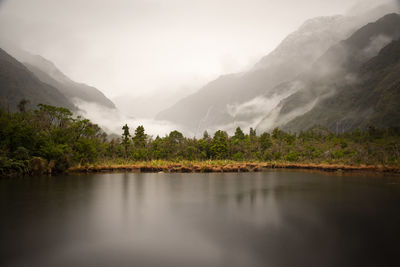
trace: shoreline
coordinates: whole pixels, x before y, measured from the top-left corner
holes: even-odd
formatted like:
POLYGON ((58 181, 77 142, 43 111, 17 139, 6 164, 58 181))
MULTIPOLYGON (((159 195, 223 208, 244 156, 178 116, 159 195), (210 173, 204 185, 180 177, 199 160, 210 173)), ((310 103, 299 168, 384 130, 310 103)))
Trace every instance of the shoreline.
POLYGON ((308 164, 300 163, 296 164, 288 163, 239 163, 229 163, 221 165, 209 163, 210 164, 190 164, 174 163, 159 165, 153 165, 150 163, 112 165, 106 166, 92 166, 72 167, 67 170, 67 173, 86 173, 121 172, 144 173, 225 173, 248 172, 260 172, 273 169, 310 170, 329 172, 370 172, 392 174, 400 174, 400 167, 361 165, 357 166, 336 164, 308 164))

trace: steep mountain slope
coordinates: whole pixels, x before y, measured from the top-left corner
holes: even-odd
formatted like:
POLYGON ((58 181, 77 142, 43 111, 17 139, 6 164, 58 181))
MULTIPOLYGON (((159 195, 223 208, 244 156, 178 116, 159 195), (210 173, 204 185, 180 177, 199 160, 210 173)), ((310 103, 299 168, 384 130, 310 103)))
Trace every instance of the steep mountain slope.
POLYGON ((155 118, 180 124, 196 134, 201 134, 205 129, 212 130, 218 129, 231 130, 238 126, 245 127, 256 127, 265 115, 272 112, 277 113, 276 108, 280 101, 293 94, 303 86, 302 81, 294 80, 298 75, 307 71, 313 63, 333 45, 347 38, 355 31, 368 22, 373 21, 386 14, 388 10, 397 10, 397 5, 391 2, 375 7, 371 7, 354 16, 343 16, 321 17, 306 21, 297 31, 291 34, 271 53, 260 60, 250 71, 222 76, 208 84, 195 93, 182 99, 170 108, 159 113, 155 118), (287 81, 292 81, 286 84, 282 84, 287 81))
POLYGON ((238 105, 245 103, 262 94, 279 99, 286 97, 289 92, 280 90, 270 91, 277 85, 294 77, 308 68, 310 63, 314 61, 320 56, 332 45, 348 36, 355 28, 355 22, 347 17, 339 16, 316 18, 305 22, 298 30, 287 37, 272 53, 265 57, 248 72, 222 76, 216 80, 211 82, 194 94, 183 99, 172 107, 158 114, 157 119, 168 120, 187 126, 190 130, 203 129, 243 121, 247 122, 254 115, 243 116, 242 112, 237 112, 238 105))
POLYGON ((67 97, 71 100, 74 101, 78 100, 82 101, 95 103, 103 106, 112 109, 116 108, 113 102, 104 95, 101 91, 94 87, 89 86, 85 84, 75 82, 69 78, 64 74, 51 62, 44 58, 40 56, 32 56, 30 57, 26 57, 23 62, 40 80, 49 84, 57 88, 67 97))
POLYGON ((26 51, 19 49, 14 46, 9 44, 5 44, 6 50, 12 55, 26 66, 38 78, 43 82, 55 87, 71 101, 74 102, 84 101, 98 104, 108 108, 115 108, 115 104, 100 91, 96 88, 80 83, 78 83, 72 80, 63 73, 50 61, 38 55, 33 55, 26 51))
POLYGON ((359 128, 364 128, 370 125, 377 127, 388 127, 393 126, 400 127, 400 40, 392 42, 383 49, 378 55, 367 62, 362 66, 358 72, 359 81, 354 84, 335 88, 336 92, 334 96, 320 101, 313 109, 285 125, 286 129, 297 131, 308 128, 316 124, 322 125, 334 131, 342 132, 359 128))
MULTIPOLYGON (((400 15, 396 14, 389 14, 375 22, 367 25, 358 30, 349 38, 332 47, 311 66, 310 70, 300 75, 292 82, 280 85, 281 88, 290 87, 294 81, 300 85, 297 92, 284 99, 275 109, 268 113, 257 127, 261 131, 269 130, 275 127, 284 125, 293 120, 297 121, 297 117, 312 110, 318 103, 334 97, 338 88, 348 88, 354 86, 359 80, 358 73, 362 65, 373 57, 377 55, 382 48, 392 41, 400 38, 400 15)), ((290 129, 292 124, 288 124, 285 128, 290 129)), ((317 123, 316 121, 310 121, 311 125, 317 123)))
POLYGON ((27 107, 34 107, 39 103, 54 105, 67 108, 71 110, 75 111, 76 107, 60 92, 55 88, 47 84, 42 82, 21 63, 1 49, 0 50, 0 91, 1 107, 12 112, 17 110, 17 105, 22 99, 26 99, 30 101, 27 107))

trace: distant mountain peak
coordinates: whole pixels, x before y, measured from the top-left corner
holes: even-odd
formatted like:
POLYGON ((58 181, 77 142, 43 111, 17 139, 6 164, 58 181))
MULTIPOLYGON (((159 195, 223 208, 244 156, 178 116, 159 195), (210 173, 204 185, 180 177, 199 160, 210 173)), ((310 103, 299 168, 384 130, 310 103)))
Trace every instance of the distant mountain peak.
POLYGON ((194 131, 200 128, 211 129, 215 127, 224 127, 235 124, 244 123, 249 120, 255 120, 251 116, 259 117, 263 108, 251 109, 258 114, 234 115, 231 111, 237 107, 242 107, 242 104, 257 102, 258 103, 270 98, 274 99, 274 103, 286 96, 291 90, 287 91, 276 88, 279 84, 292 79, 309 68, 312 63, 324 53, 328 48, 349 36, 356 28, 354 20, 339 15, 328 17, 319 17, 307 21, 297 30, 284 39, 275 50, 263 58, 248 72, 223 76, 207 84, 196 93, 182 99, 171 107, 159 113, 156 118, 164 120, 169 120, 183 125, 194 131))
MULTIPOLYGON (((395 40, 400 39, 400 15, 393 13, 385 16, 360 28, 347 39, 333 46, 313 64, 309 71, 301 74, 295 80, 303 82, 304 86, 295 93, 284 99, 275 109, 265 116, 258 126, 258 130, 270 130, 275 127, 284 127, 289 130, 301 131, 306 129, 314 124, 319 124, 334 129, 336 122, 340 129, 351 130, 360 127, 366 127, 369 122, 382 126, 398 126, 400 122, 396 122, 391 118, 399 118, 398 113, 399 111, 393 103, 400 101, 398 90, 399 81, 398 76, 400 64, 397 60, 398 56, 398 44, 395 40), (386 121, 381 121, 373 118, 382 118, 387 117, 386 121), (385 102, 390 103, 386 107, 385 102)), ((290 83, 286 83, 286 87, 290 87, 290 83)))
POLYGON ((346 19, 346 17, 342 15, 334 15, 332 16, 321 16, 312 18, 307 20, 299 27, 298 31, 318 30, 324 29, 323 28, 323 26, 327 26, 325 28, 329 27, 330 25, 335 24, 339 21, 346 19))
POLYGON ((275 64, 281 64, 282 61, 294 61, 298 60, 299 55, 305 55, 310 63, 321 55, 333 44, 348 37, 356 28, 357 23, 354 19, 340 15, 335 15, 333 16, 322 16, 313 18, 306 21, 295 31, 288 35, 278 46, 274 51, 264 57, 256 64, 255 69, 266 68, 274 65, 275 64))

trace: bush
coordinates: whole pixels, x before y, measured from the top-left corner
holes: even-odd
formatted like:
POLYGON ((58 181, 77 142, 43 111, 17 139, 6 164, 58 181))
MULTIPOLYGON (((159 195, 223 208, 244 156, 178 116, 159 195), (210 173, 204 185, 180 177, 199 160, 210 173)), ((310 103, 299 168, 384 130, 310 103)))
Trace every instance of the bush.
POLYGON ((288 161, 294 162, 292 161, 298 161, 301 155, 299 152, 293 152, 289 153, 288 155, 286 155, 285 159, 288 161))
POLYGON ((23 160, 23 161, 31 159, 30 158, 30 154, 28 150, 24 147, 18 147, 16 151, 14 151, 13 156, 14 159, 19 160, 23 160))
POLYGON ((338 151, 331 152, 331 157, 334 159, 342 159, 345 155, 345 151, 341 150, 336 150, 338 151))
POLYGON ((242 152, 238 152, 234 154, 232 158, 234 161, 243 161, 244 159, 244 154, 242 152))

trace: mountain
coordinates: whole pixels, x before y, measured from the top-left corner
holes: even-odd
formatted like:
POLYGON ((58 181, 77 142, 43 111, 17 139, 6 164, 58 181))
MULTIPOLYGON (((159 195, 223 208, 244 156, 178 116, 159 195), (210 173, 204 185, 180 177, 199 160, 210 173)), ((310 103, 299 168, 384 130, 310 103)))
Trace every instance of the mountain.
POLYGON ((88 102, 95 103, 108 108, 114 109, 116 108, 114 103, 104 95, 101 91, 96 88, 82 83, 78 83, 72 80, 65 75, 51 62, 47 60, 40 56, 34 56, 31 61, 27 61, 23 63, 41 80, 57 88, 67 97, 72 101, 83 101, 88 102))
POLYGON ((353 5, 346 13, 351 16, 360 16, 365 17, 369 20, 372 21, 377 19, 385 14, 387 14, 398 11, 400 7, 400 0, 362 0, 353 5))
MULTIPOLYGON (((264 117, 257 127, 261 131, 266 131, 278 126, 288 130, 299 131, 318 124, 334 129, 339 123, 343 130, 350 130, 359 127, 365 126, 365 120, 371 116, 380 117, 377 113, 379 109, 374 109, 372 104, 367 110, 361 103, 365 96, 362 93, 364 87, 368 95, 367 87, 372 90, 387 78, 383 73, 373 69, 370 62, 381 62, 381 66, 388 67, 388 76, 392 77, 395 66, 382 64, 383 59, 388 59, 387 54, 382 55, 380 51, 387 45, 400 38, 400 14, 389 14, 378 20, 363 27, 357 31, 349 38, 333 46, 313 64, 311 68, 289 83, 280 84, 280 88, 291 88, 293 83, 300 84, 296 92, 284 99, 271 111, 264 117)), ((382 90, 382 97, 386 97, 385 90, 390 90, 381 84, 377 91, 382 90)), ((390 48, 392 52, 397 50, 390 48)), ((376 96, 377 102, 380 98, 376 96)))
POLYGON ((12 112, 17 110, 17 105, 22 99, 26 99, 31 102, 26 107, 36 107, 36 105, 41 103, 45 104, 54 105, 67 108, 73 111, 77 110, 70 100, 65 97, 58 89, 41 81, 21 63, 4 51, 5 50, 0 49, 0 90, 1 106, 4 110, 8 110, 12 112))
POLYGON ((237 111, 238 106, 251 100, 267 92, 269 97, 274 97, 278 100, 286 97, 289 92, 277 91, 270 91, 275 86, 294 77, 308 68, 310 63, 317 59, 321 55, 332 45, 348 36, 355 27, 350 19, 342 16, 334 16, 332 17, 320 17, 307 21, 295 32, 291 34, 271 53, 262 59, 248 72, 225 75, 211 82, 195 93, 183 99, 170 108, 158 114, 156 118, 162 120, 167 120, 184 125, 193 131, 212 127, 223 126, 230 123, 243 121, 248 122, 254 114, 243 115, 243 113, 237 111))
POLYGON ((43 82, 48 84, 56 88, 71 101, 79 105, 79 101, 94 103, 108 108, 115 109, 115 104, 109 99, 98 89, 84 84, 75 82, 68 77, 57 68, 54 63, 41 56, 32 54, 26 51, 19 49, 12 45, 6 43, 6 50, 17 59, 21 62, 38 78, 43 82))
POLYGON ((272 52, 260 60, 250 71, 225 75, 209 83, 195 93, 184 98, 171 107, 159 113, 155 119, 170 121, 185 126, 188 130, 198 134, 207 129, 212 131, 218 129, 231 130, 238 126, 246 127, 259 125, 260 121, 264 120, 266 115, 276 111, 276 107, 280 102, 296 92, 303 86, 302 81, 297 82, 296 77, 307 71, 314 62, 318 59, 332 46, 347 38, 358 29, 383 11, 389 9, 380 7, 376 9, 371 9, 357 16, 342 16, 320 17, 306 21, 299 29, 291 34, 272 52))
POLYGON ((316 124, 322 125, 334 131, 343 132, 360 128, 365 128, 369 126, 382 127, 400 127, 400 40, 395 40, 381 50, 377 56, 364 63, 357 72, 358 81, 354 84, 335 87, 335 94, 329 98, 323 99, 319 102, 308 112, 296 118, 285 125, 284 128, 289 130, 296 131, 309 128, 316 124))

